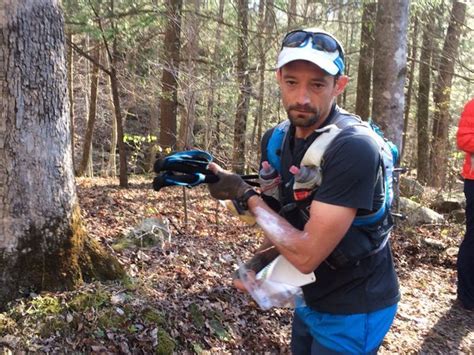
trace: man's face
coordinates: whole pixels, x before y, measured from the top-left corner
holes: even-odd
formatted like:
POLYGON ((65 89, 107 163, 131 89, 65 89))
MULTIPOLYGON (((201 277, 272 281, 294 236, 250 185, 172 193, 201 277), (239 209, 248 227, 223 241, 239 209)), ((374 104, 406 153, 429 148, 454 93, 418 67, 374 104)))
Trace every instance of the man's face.
POLYGON ((333 76, 328 74, 317 66, 307 61, 300 60, 291 62, 282 67, 277 73, 277 77, 281 91, 282 101, 291 123, 297 127, 316 129, 328 117, 335 98, 338 94, 342 92, 347 82, 347 77, 340 77, 336 82, 333 76))

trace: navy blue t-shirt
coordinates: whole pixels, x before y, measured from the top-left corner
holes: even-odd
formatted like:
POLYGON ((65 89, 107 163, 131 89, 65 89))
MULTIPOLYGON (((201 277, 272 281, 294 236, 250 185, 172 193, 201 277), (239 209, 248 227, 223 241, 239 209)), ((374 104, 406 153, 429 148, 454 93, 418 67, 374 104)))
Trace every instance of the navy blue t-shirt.
MULTIPOLYGON (((373 242, 373 236, 381 232, 381 223, 373 226, 351 227, 331 256, 315 270, 316 282, 303 287, 306 303, 317 311, 338 314, 365 313, 381 309, 394 304, 399 300, 399 289, 389 244, 376 254, 346 265, 335 267, 331 260, 338 256, 338 250, 349 251, 357 255, 364 255, 373 242)), ((367 128, 355 125, 346 127, 341 132, 326 149, 321 166, 322 170, 322 183, 313 196, 313 200, 346 207, 357 208, 357 215, 365 215, 377 210, 383 202, 383 177, 381 167, 381 159, 377 143, 367 133, 367 128)), ((288 170, 291 165, 299 166, 305 152, 318 134, 314 133, 305 140, 294 138, 294 129, 291 125, 282 150, 280 196, 282 205, 289 205, 293 202, 292 175, 288 170)), ((303 229, 308 217, 307 209, 310 205, 310 200, 307 206, 301 206, 297 209, 283 215, 296 228, 303 229)), ((272 130, 266 132, 262 142, 262 160, 266 160, 266 144, 271 134, 272 130)))

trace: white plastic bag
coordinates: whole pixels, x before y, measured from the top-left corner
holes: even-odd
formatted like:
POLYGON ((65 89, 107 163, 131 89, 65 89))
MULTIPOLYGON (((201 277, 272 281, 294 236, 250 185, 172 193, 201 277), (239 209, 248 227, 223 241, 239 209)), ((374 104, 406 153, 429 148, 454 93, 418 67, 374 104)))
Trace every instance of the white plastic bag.
POLYGON ((308 284, 315 281, 314 273, 304 274, 300 272, 282 256, 280 255, 256 275, 252 270, 248 270, 242 263, 239 267, 239 277, 249 293, 261 308, 265 310, 275 307, 285 307, 292 308, 305 305, 301 286, 308 284))

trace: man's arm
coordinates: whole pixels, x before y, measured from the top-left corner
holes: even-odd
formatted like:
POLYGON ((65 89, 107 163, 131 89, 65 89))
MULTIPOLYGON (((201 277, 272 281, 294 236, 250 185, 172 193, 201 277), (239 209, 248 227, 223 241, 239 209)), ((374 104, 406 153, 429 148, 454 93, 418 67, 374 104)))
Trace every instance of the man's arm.
POLYGON ((309 273, 313 271, 327 258, 344 236, 349 228, 356 214, 357 209, 333 205, 317 201, 312 201, 310 212, 310 218, 303 231, 298 230, 283 218, 276 213, 262 200, 258 196, 254 196, 249 199, 248 204, 250 209, 256 218, 257 222, 264 231, 267 237, 284 257, 300 271, 304 273, 309 273))

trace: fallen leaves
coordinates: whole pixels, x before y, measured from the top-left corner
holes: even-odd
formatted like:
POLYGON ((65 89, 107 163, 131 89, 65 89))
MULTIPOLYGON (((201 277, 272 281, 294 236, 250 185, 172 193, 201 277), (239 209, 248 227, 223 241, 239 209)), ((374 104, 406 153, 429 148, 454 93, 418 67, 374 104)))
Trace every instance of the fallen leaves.
MULTIPOLYGON (((158 193, 151 190, 147 179, 133 178, 130 189, 119 189, 114 179, 80 179, 78 186, 79 198, 85 222, 90 235, 100 241, 116 255, 127 270, 128 278, 119 282, 86 284, 73 292, 45 293, 12 303, 7 312, 0 314, 0 350, 62 353, 66 352, 103 353, 230 353, 289 353, 292 311, 287 309, 260 310, 249 296, 232 288, 230 277, 239 259, 246 260, 258 245, 261 238, 259 229, 249 227, 230 215, 209 196, 203 186, 187 190, 187 224, 185 224, 181 188, 166 188, 158 193), (165 245, 140 244, 113 250, 112 246, 149 217, 168 221, 171 234, 165 245)), ((473 343, 473 314, 453 306, 456 295, 455 251, 462 237, 462 226, 450 225, 439 227, 421 227, 414 230, 397 229, 392 238, 393 251, 400 277, 402 297, 396 319, 380 350, 380 354, 420 352, 433 353, 469 353, 473 343), (425 243, 423 239, 442 241, 442 245, 425 243)))

